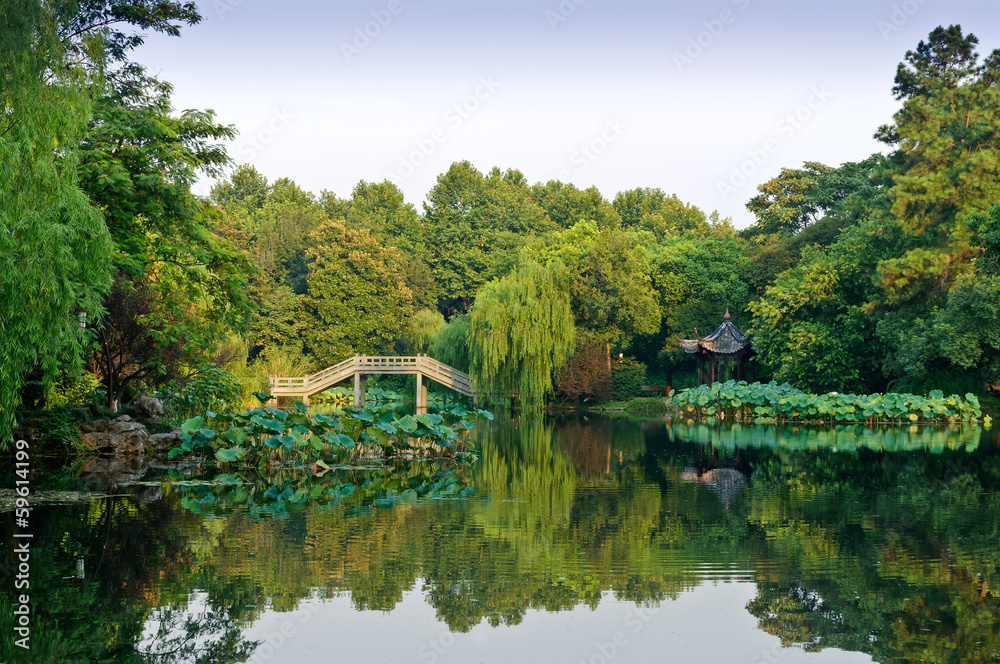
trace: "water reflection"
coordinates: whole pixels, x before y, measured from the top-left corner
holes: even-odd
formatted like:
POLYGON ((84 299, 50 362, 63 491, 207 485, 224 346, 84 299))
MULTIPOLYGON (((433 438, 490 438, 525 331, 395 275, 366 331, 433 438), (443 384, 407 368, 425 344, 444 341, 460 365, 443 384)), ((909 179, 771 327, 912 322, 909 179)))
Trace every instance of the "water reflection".
MULTIPOLYGON (((555 640, 531 627, 545 616, 612 606, 657 607, 717 581, 752 583, 753 593, 734 607, 783 644, 811 652, 856 651, 879 661, 994 662, 1000 660, 1000 617, 996 591, 1000 538, 1000 458, 994 441, 977 429, 807 430, 703 427, 606 419, 548 421, 525 416, 476 430, 480 461, 470 468, 425 464, 337 470, 318 476, 299 473, 203 478, 133 488, 135 495, 37 509, 32 558, 33 648, 28 659, 4 642, 0 661, 237 662, 272 644, 253 627, 276 620, 284 625, 305 608, 349 602, 353 611, 405 612, 410 604, 429 607, 442 630, 459 635, 508 626, 516 639, 555 640), (87 574, 77 579, 80 558, 87 574)), ((289 637, 269 661, 294 661, 307 637, 289 637)), ((0 608, 0 627, 10 634, 10 566, 0 608)), ((736 639, 748 662, 758 653, 759 643, 747 634, 736 639)), ((426 635, 396 656, 415 662, 426 635)), ((712 645, 700 644, 708 662, 712 645)))

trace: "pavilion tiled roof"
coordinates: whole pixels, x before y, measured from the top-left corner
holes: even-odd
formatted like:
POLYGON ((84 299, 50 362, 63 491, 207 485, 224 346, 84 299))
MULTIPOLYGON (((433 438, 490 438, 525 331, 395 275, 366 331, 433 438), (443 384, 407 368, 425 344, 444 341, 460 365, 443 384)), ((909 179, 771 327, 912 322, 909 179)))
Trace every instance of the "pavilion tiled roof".
POLYGON ((699 347, 716 355, 735 355, 747 348, 752 346, 752 340, 736 327, 731 321, 731 316, 727 308, 722 324, 711 334, 706 337, 700 337, 696 339, 682 339, 678 337, 679 344, 684 351, 690 354, 698 353, 699 347))

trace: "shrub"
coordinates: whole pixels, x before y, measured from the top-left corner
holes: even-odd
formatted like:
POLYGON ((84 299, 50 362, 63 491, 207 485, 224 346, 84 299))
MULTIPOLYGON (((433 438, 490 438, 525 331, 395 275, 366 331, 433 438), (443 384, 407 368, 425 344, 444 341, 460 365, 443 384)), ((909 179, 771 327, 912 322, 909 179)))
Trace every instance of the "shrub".
POLYGON ((611 391, 612 399, 616 401, 627 401, 639 395, 642 386, 645 382, 647 367, 646 365, 632 358, 621 358, 613 362, 611 376, 611 391))
POLYGON ((84 373, 78 376, 61 375, 49 392, 49 404, 52 409, 60 406, 85 404, 95 399, 100 391, 100 381, 97 376, 89 373, 84 373))
POLYGON ((176 419, 185 419, 206 411, 233 412, 240 408, 243 396, 241 383, 227 371, 211 363, 204 363, 184 386, 165 397, 165 409, 169 418, 176 419))
POLYGON ((609 400, 611 395, 611 372, 608 367, 606 351, 604 345, 596 342, 586 342, 581 344, 567 364, 555 373, 555 393, 560 399, 568 401, 590 401, 605 402, 609 400))

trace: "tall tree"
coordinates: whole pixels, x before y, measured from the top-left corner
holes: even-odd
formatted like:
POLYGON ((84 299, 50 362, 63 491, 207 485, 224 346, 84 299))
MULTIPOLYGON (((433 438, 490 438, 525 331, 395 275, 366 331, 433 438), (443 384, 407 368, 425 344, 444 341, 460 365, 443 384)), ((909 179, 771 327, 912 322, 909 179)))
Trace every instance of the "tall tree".
POLYGON ((995 50, 981 62, 976 49, 978 39, 955 25, 935 28, 898 66, 893 93, 903 103, 890 125, 881 127, 875 137, 894 148, 887 171, 894 184, 892 210, 914 242, 903 256, 887 256, 879 263, 877 277, 882 292, 872 299, 870 310, 879 318, 878 331, 888 348, 885 370, 908 389, 921 389, 939 373, 959 374, 964 363, 954 364, 955 343, 943 344, 936 332, 957 324, 957 312, 967 307, 972 290, 988 293, 986 280, 975 287, 976 259, 980 252, 971 223, 977 210, 984 210, 1000 200, 1000 119, 995 112, 1000 102, 1000 50, 995 50), (950 309, 951 324, 939 320, 939 316, 950 309), (949 303, 953 295, 964 303, 949 303))
POLYGON ((550 181, 544 184, 539 183, 532 186, 530 192, 533 200, 543 208, 551 221, 560 228, 570 228, 578 222, 585 220, 593 221, 600 227, 619 225, 621 221, 615 209, 604 197, 595 186, 581 191, 575 185, 558 181, 550 181))
POLYGON ((625 228, 639 229, 652 232, 659 238, 669 235, 677 235, 689 231, 705 236, 709 231, 708 222, 703 211, 696 207, 684 203, 674 194, 668 196, 662 190, 655 188, 638 188, 618 193, 612 204, 625 228))
POLYGON ((503 400, 516 393, 522 405, 539 405, 552 389, 553 372, 561 367, 571 356, 575 342, 575 327, 568 293, 560 288, 564 267, 557 260, 545 267, 529 260, 507 276, 489 283, 480 291, 470 314, 468 336, 471 353, 471 372, 477 390, 492 399, 503 400))
POLYGON ((391 349, 406 327, 412 312, 412 297, 404 282, 399 266, 400 258, 397 249, 382 247, 368 231, 347 229, 342 221, 327 221, 313 235, 308 283, 309 290, 304 299, 306 311, 312 316, 306 335, 307 342, 320 365, 328 366, 355 354, 377 354, 391 349))
POLYGON ((0 446, 7 445, 25 373, 40 364, 49 379, 55 375, 60 359, 79 362, 85 344, 77 313, 99 311, 100 298, 109 285, 111 242, 101 214, 78 186, 76 157, 90 112, 87 86, 100 83, 66 52, 71 44, 81 48, 84 61, 91 54, 79 38, 64 39, 76 19, 72 6, 52 5, 35 0, 12 0, 0 6, 0 109, 0 213, 0 446))
MULTIPOLYGON (((199 174, 218 175, 228 159, 219 141, 235 136, 232 127, 216 124, 213 112, 188 110, 174 117, 170 101, 172 86, 146 75, 140 68, 133 67, 130 77, 120 80, 99 100, 80 155, 81 184, 93 202, 101 206, 115 246, 114 263, 121 302, 106 302, 106 308, 119 310, 130 302, 145 302, 150 306, 133 312, 136 321, 147 329, 150 339, 161 346, 163 353, 142 356, 163 358, 152 370, 104 376, 111 407, 130 393, 129 376, 142 376, 146 388, 155 386, 169 375, 165 362, 177 359, 171 348, 183 339, 183 360, 193 363, 205 352, 209 352, 231 327, 240 325, 249 308, 245 285, 252 268, 236 248, 211 232, 214 209, 190 191, 199 174), (130 288, 143 292, 141 299, 127 296, 130 288)), ((111 340, 127 338, 123 331, 101 329, 95 368, 109 367, 109 357, 122 355, 126 347, 111 348, 111 340)), ((108 324, 123 318, 118 316, 108 319, 108 324)))
MULTIPOLYGON (((822 393, 832 390, 858 393, 884 390, 887 384, 882 372, 887 349, 876 331, 877 320, 869 314, 867 304, 878 292, 874 277, 877 263, 882 257, 902 255, 912 243, 897 221, 888 216, 872 218, 843 231, 837 241, 828 248, 805 248, 799 263, 779 276, 758 301, 749 304, 754 317, 751 329, 760 360, 771 369, 776 380, 789 382, 801 389, 822 393)), ((909 332, 920 335, 920 328, 909 332)))
POLYGON ((540 206, 531 199, 529 186, 521 172, 513 170, 502 172, 496 167, 485 177, 467 161, 454 163, 445 174, 440 175, 425 204, 424 224, 429 250, 427 261, 436 286, 443 295, 439 305, 445 311, 466 311, 480 286, 509 272, 517 262, 517 252, 526 237, 543 233, 554 227, 540 206))
POLYGON ((354 189, 344 215, 348 228, 367 228, 382 246, 398 248, 403 261, 403 275, 418 307, 435 308, 442 293, 436 286, 427 263, 428 250, 423 221, 412 204, 406 203, 402 192, 393 182, 370 183, 362 180, 354 189))
POLYGON ((984 209, 1000 199, 1000 119, 995 111, 1000 103, 1000 49, 993 51, 981 64, 975 48, 979 41, 973 34, 964 35, 959 25, 935 28, 898 66, 893 93, 904 105, 894 116, 892 124, 881 127, 875 137, 893 149, 889 173, 895 186, 893 190, 893 212, 911 233, 929 233, 936 243, 960 248, 968 239, 963 215, 976 209, 984 209))
POLYGON ((840 218, 841 226, 854 221, 867 210, 873 208, 884 192, 886 183, 882 171, 887 159, 878 153, 860 162, 848 162, 835 169, 818 162, 805 162, 802 169, 783 168, 780 174, 758 187, 759 194, 752 198, 745 206, 756 216, 756 223, 745 231, 746 236, 777 234, 785 236, 794 235, 828 215, 840 218))
POLYGON ((588 332, 589 340, 604 344, 609 354, 611 345, 624 349, 638 336, 656 334, 660 328, 661 313, 650 277, 651 269, 646 250, 633 236, 617 227, 600 228, 592 221, 581 221, 569 229, 552 233, 546 237, 544 247, 536 250, 538 257, 545 263, 557 261, 565 267, 564 273, 577 327, 588 332))

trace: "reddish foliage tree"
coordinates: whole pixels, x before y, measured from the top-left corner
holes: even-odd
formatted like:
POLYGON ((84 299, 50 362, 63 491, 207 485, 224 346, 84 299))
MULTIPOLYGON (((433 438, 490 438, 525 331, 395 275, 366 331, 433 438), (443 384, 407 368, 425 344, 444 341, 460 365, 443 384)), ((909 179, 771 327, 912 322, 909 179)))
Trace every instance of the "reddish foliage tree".
POLYGON ((611 373, 608 366, 606 350, 604 344, 594 341, 583 341, 569 362, 556 372, 555 381, 555 393, 560 399, 568 401, 592 401, 602 402, 610 400, 611 390, 611 373))

